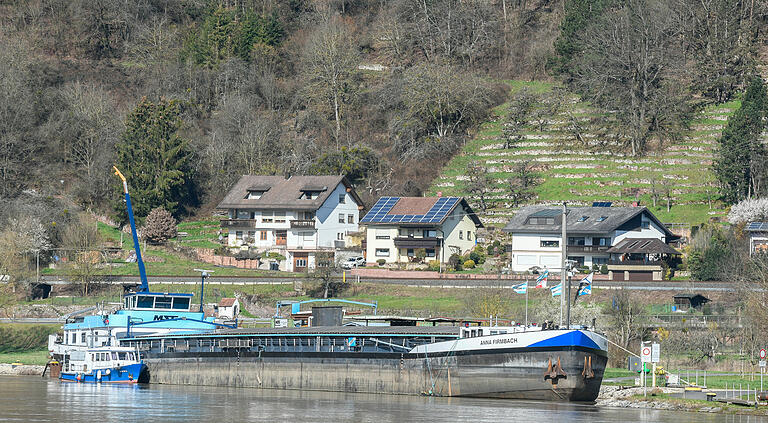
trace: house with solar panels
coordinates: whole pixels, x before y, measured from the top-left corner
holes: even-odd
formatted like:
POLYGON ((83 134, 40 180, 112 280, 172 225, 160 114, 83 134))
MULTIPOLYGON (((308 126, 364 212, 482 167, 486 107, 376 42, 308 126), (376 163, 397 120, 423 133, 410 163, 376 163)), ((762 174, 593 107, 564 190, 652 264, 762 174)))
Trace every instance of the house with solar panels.
MULTIPOLYGON (((607 265, 612 280, 657 280, 662 278, 662 261, 666 256, 680 254, 667 244, 677 237, 645 207, 612 207, 611 203, 599 202, 590 207, 569 207, 566 219, 567 239, 567 259, 577 262, 579 266, 607 265)), ((562 206, 535 205, 522 208, 505 226, 504 231, 511 235, 511 268, 515 273, 543 269, 560 272, 562 264, 562 206)))
POLYGON ((768 222, 751 222, 746 226, 745 231, 749 234, 750 244, 750 255, 757 253, 768 253, 768 222))
POLYGON ((221 227, 226 233, 226 245, 233 250, 255 252, 265 259, 263 264, 274 270, 304 272, 314 268, 318 253, 335 253, 336 249, 344 247, 347 235, 358 232, 359 215, 364 205, 349 182, 341 175, 285 176, 243 175, 216 208, 227 212, 227 218, 221 221, 221 227), (277 256, 286 257, 278 261, 277 256))
POLYGON ((438 260, 444 264, 453 253, 463 254, 475 247, 477 230, 484 227, 465 199, 461 197, 381 197, 366 215, 361 219, 360 224, 366 226, 366 261, 372 264, 382 259, 387 263, 406 263, 416 261, 419 249, 424 249, 426 254, 425 261, 438 260))

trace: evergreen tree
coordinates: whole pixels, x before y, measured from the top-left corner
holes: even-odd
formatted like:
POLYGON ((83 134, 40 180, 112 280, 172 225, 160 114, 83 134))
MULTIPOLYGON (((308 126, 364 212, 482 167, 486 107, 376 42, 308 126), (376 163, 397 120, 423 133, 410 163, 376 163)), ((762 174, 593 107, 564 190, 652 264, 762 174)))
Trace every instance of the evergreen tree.
MULTIPOLYGON (((138 217, 146 217, 153 208, 162 207, 177 216, 181 205, 185 205, 191 201, 188 194, 192 181, 191 169, 188 162, 191 155, 187 140, 179 136, 178 132, 182 125, 181 108, 178 101, 160 99, 156 104, 144 98, 127 118, 126 128, 117 147, 117 166, 127 178, 131 195, 134 212, 138 217)), ((125 204, 119 203, 114 205, 119 217, 126 221, 125 204)))
POLYGON ((767 115, 768 97, 765 86, 760 78, 755 77, 751 81, 744 96, 741 106, 730 119, 719 140, 719 144, 713 166, 719 183, 722 199, 729 204, 733 204, 745 198, 760 194, 764 189, 761 183, 765 176, 764 164, 766 156, 766 152, 761 140, 761 135, 766 125, 765 119, 767 115))
POLYGON ((580 34, 611 4, 611 0, 565 0, 565 14, 560 26, 560 33, 554 43, 555 56, 549 59, 548 68, 556 74, 570 75, 574 71, 572 61, 580 53, 581 49, 579 38, 580 34))

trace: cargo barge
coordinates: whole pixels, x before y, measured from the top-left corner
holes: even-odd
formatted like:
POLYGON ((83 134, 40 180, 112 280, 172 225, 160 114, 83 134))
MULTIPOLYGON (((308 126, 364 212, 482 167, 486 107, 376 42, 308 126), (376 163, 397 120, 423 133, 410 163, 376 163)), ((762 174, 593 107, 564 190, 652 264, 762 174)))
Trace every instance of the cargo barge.
POLYGON ((386 326, 328 326, 322 327, 230 329, 208 333, 136 337, 121 340, 121 344, 139 350, 147 365, 149 381, 153 383, 371 393, 502 398, 567 401, 594 401, 598 394, 607 360, 607 345, 603 336, 585 329, 561 330, 544 330, 540 327, 386 326))

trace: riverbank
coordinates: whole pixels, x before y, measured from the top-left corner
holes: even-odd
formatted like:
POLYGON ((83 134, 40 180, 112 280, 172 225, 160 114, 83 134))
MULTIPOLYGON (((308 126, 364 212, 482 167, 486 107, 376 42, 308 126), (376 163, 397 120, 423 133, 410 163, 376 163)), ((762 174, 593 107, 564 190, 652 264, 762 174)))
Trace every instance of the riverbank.
POLYGON ((19 365, 0 363, 0 375, 7 376, 40 376, 44 370, 45 366, 39 365, 27 365, 23 364, 19 365))
POLYGON ((663 410, 695 412, 704 413, 740 414, 768 416, 768 407, 764 406, 757 408, 700 400, 680 398, 673 396, 684 393, 683 388, 647 388, 647 396, 644 395, 644 388, 640 387, 625 388, 620 386, 609 386, 603 385, 595 405, 607 407, 632 408, 643 408, 663 410))

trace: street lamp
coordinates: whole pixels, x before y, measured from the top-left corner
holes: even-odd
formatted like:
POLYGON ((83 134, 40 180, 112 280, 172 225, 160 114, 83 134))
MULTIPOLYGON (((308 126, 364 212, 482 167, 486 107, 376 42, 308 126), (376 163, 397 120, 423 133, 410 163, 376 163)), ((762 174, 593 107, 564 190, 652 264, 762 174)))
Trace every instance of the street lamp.
POLYGON ((202 312, 203 314, 204 294, 204 283, 206 278, 209 277, 211 273, 215 272, 211 270, 197 269, 192 269, 195 271, 201 272, 201 286, 200 301, 201 301, 199 310, 201 314, 202 312))

